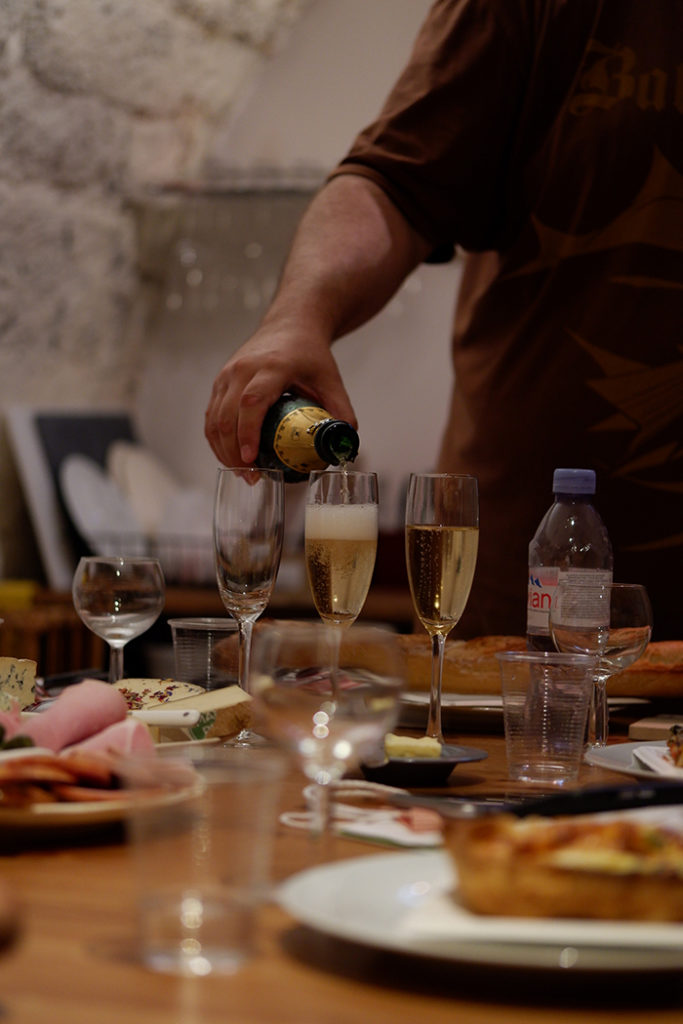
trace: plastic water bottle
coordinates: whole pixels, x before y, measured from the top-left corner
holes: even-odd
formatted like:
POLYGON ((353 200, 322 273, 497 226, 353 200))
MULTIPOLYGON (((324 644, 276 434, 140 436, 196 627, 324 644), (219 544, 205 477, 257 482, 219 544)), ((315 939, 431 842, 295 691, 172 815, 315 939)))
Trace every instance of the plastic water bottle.
POLYGON ((550 610, 555 589, 560 583, 567 582, 574 586, 602 586, 612 583, 613 558, 612 549, 606 528, 593 502, 596 486, 596 477, 593 469, 555 469, 553 477, 554 502, 545 514, 529 546, 529 564, 527 623, 527 647, 533 650, 554 650, 550 630, 550 610))

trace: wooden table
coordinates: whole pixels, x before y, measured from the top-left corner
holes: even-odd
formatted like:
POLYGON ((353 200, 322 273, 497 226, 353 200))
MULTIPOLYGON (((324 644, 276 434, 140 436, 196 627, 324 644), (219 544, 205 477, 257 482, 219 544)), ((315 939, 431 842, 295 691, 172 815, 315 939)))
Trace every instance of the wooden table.
MULTIPOLYGON (((571 973, 506 971, 396 955, 324 937, 300 926, 275 905, 265 907, 260 920, 259 955, 233 978, 178 979, 154 974, 135 962, 131 954, 133 929, 133 887, 127 847, 118 837, 101 836, 89 845, 72 843, 0 854, 0 879, 8 884, 21 905, 21 933, 14 947, 0 956, 0 1019, 8 1024, 287 1024, 565 1024, 601 1024, 612 1021, 680 1024, 683 999, 682 979, 625 977, 589 979, 571 973)), ((488 761, 458 767, 451 780, 453 790, 461 794, 514 793, 521 788, 507 781, 502 738, 470 735, 463 742, 488 749, 488 761)), ((315 848, 305 834, 278 827, 273 872, 279 880, 316 862, 315 848)), ((336 839, 331 854, 338 859, 387 853, 365 843, 336 839)), ((585 766, 580 784, 629 783, 627 776, 585 766)), ((301 806, 302 779, 294 772, 284 786, 282 806, 292 810, 301 806)))

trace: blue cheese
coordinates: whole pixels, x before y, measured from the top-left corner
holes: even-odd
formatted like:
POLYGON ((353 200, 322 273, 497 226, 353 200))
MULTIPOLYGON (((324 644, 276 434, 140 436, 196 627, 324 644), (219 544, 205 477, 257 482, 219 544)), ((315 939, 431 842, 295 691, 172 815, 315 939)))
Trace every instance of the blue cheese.
POLYGON ((29 659, 17 659, 9 657, 0 657, 0 710, 10 710, 15 700, 18 704, 21 711, 35 701, 35 692, 36 662, 29 659))

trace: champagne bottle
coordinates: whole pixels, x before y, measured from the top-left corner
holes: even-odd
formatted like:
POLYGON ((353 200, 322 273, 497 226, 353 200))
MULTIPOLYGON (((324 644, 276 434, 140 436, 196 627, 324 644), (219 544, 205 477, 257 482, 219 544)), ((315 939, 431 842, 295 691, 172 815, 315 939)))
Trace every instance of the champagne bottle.
POLYGON ((290 393, 285 393, 268 411, 264 420, 256 464, 262 468, 279 469, 283 471, 285 482, 297 482, 305 480, 311 471, 324 469, 327 465, 343 465, 354 460, 359 450, 359 439, 356 430, 347 422, 332 418, 329 413, 309 399, 290 393))

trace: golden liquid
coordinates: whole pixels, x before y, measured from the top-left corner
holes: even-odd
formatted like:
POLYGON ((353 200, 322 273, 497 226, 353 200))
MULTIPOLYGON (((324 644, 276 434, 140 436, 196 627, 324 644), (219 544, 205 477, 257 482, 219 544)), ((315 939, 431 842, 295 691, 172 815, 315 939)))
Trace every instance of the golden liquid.
POLYGON ((467 603, 476 565, 479 530, 473 527, 414 526, 409 525, 406 530, 406 555, 408 575, 412 597, 418 617, 429 634, 447 635, 460 618, 467 603))
POLYGON ((376 538, 307 537, 305 543, 305 554, 308 579, 315 606, 323 621, 339 625, 350 624, 357 618, 364 604, 370 585, 374 568, 376 552, 376 538))

